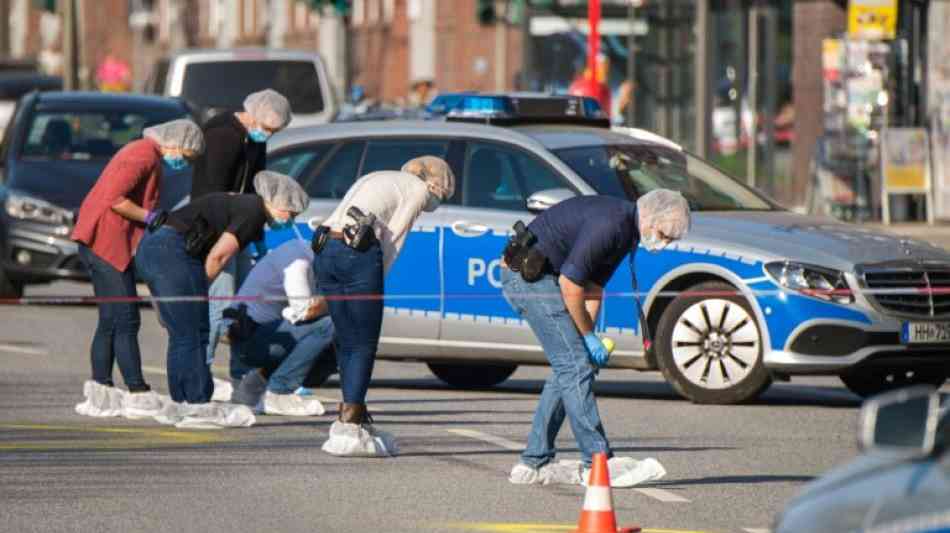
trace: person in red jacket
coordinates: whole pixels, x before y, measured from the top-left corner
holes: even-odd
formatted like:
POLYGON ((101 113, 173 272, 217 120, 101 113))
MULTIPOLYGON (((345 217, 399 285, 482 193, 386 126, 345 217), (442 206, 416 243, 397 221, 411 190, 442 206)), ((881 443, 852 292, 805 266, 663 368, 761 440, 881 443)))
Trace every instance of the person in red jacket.
POLYGON ((180 119, 144 129, 142 138, 126 145, 113 157, 81 204, 72 237, 78 244, 80 258, 90 275, 96 297, 106 299, 98 304, 99 318, 91 349, 92 379, 84 384, 85 401, 75 407, 79 414, 90 416, 123 416, 134 418, 154 416, 161 409, 162 403, 143 378, 138 341, 140 322, 138 303, 130 299, 137 296, 133 256, 147 226, 161 221, 167 215, 157 209, 164 167, 180 171, 205 150, 201 129, 190 120, 180 119), (129 393, 114 388, 112 372, 116 360, 129 393))

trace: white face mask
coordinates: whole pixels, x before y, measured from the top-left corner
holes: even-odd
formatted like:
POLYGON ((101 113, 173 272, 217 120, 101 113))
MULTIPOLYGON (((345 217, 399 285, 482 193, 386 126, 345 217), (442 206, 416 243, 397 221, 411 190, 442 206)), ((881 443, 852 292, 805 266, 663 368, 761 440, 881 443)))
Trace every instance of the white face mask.
POLYGON ((664 249, 670 244, 670 240, 659 238, 654 232, 641 236, 641 243, 649 252, 656 253, 664 249))
POLYGON ((441 199, 436 195, 428 192, 426 202, 422 210, 428 212, 433 212, 439 207, 441 203, 441 199))

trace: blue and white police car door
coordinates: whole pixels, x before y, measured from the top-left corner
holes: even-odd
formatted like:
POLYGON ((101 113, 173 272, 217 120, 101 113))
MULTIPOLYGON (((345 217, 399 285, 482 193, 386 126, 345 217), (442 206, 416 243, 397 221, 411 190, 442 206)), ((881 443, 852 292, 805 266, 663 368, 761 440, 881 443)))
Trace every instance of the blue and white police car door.
POLYGON ((461 205, 444 205, 438 212, 443 221, 444 309, 441 340, 444 350, 459 354, 467 347, 477 347, 480 353, 503 357, 544 361, 543 354, 528 326, 516 314, 502 296, 500 258, 514 223, 521 219, 527 224, 534 216, 526 210, 523 180, 518 180, 526 160, 534 158, 528 154, 507 146, 486 142, 470 142, 467 149, 464 173, 455 186, 460 190, 461 205))

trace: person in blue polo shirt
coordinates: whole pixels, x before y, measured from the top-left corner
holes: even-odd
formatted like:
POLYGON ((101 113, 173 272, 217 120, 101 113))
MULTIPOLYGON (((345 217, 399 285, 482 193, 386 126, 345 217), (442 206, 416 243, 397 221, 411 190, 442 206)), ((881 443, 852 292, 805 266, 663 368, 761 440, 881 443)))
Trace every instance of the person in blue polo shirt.
MULTIPOLYGON (((593 331, 603 298, 603 288, 623 259, 641 244, 649 251, 658 251, 687 232, 690 225, 689 205, 679 192, 658 189, 641 196, 635 204, 620 198, 604 196, 585 196, 569 199, 548 209, 512 238, 502 258, 503 294, 514 310, 528 322, 543 348, 553 372, 543 387, 526 448, 508 480, 516 484, 563 482, 585 483, 594 452, 612 455, 598 411, 593 392, 594 378, 599 368, 607 365, 609 353, 603 342, 593 331), (556 452, 555 439, 566 416, 582 454, 582 462, 567 481, 553 461, 556 452)), ((656 460, 636 461, 630 458, 613 458, 609 461, 612 486, 628 486, 662 476, 665 472, 656 460)))

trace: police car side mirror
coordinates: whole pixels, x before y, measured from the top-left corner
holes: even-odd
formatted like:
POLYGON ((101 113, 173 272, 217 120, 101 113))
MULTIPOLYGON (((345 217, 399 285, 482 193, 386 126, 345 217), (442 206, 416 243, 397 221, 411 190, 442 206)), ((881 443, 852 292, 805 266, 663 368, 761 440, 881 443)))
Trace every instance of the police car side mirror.
POLYGON ((574 192, 566 188, 555 188, 538 191, 529 196, 526 202, 526 207, 528 211, 536 213, 543 211, 563 201, 576 196, 574 192))
POLYGON ((912 457, 923 457, 929 455, 934 449, 939 413, 939 397, 934 388, 929 386, 914 386, 879 395, 865 401, 860 414, 859 445, 863 452, 896 454, 912 457))

